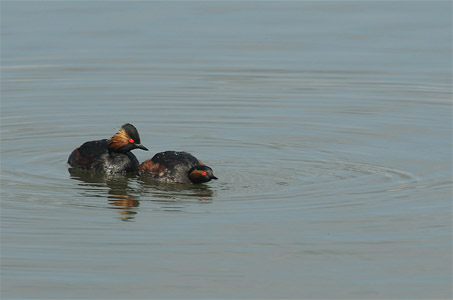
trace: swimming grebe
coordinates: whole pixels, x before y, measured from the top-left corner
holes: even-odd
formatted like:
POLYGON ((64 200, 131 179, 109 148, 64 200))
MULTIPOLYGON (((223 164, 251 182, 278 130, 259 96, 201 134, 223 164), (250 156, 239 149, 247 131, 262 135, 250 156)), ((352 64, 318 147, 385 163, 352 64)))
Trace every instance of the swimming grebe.
POLYGON ((148 151, 147 148, 140 144, 140 138, 137 129, 131 124, 128 123, 123 125, 119 131, 109 139, 106 139, 86 142, 72 152, 68 159, 69 165, 75 168, 88 170, 103 171, 109 173, 117 173, 136 172, 138 171, 139 163, 136 157, 130 151, 137 148, 148 151))
POLYGON ((212 169, 204 164, 192 155, 186 152, 167 151, 165 152, 157 153, 154 157, 140 164, 139 170, 139 174, 143 176, 150 177, 167 182, 182 183, 192 183, 196 184, 208 182, 212 179, 218 179, 213 174, 212 169))

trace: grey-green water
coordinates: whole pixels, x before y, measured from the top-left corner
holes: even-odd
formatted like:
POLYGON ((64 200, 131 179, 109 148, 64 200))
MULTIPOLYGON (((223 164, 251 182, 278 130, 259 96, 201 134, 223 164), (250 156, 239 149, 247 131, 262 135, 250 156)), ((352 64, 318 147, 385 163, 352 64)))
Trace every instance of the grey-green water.
POLYGON ((186 2, 112 2, 1 1, 1 273, 1 299, 32 298, 52 299, 235 298, 328 298, 333 299, 452 298, 452 84, 452 3, 448 1, 360 2, 356 1, 186 2), (65 160, 73 149, 88 140, 108 138, 125 122, 134 123, 150 152, 134 151, 140 162, 163 150, 188 150, 213 168, 219 180, 203 186, 164 185, 134 177, 69 174, 65 160))

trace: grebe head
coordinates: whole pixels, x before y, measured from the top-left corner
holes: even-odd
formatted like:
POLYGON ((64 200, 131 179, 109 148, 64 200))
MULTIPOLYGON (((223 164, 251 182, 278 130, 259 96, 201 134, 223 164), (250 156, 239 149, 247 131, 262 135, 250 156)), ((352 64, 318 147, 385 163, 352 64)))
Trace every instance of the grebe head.
POLYGON ((192 183, 197 184, 201 183, 208 182, 213 179, 218 179, 218 178, 214 176, 213 171, 210 167, 203 165, 197 165, 189 170, 188 172, 188 176, 192 183))
POLYGON ((143 150, 148 151, 148 149, 140 143, 140 137, 138 132, 136 128, 131 124, 128 123, 123 125, 119 131, 110 139, 108 144, 108 148, 110 152, 114 152, 125 153, 137 148, 143 150))

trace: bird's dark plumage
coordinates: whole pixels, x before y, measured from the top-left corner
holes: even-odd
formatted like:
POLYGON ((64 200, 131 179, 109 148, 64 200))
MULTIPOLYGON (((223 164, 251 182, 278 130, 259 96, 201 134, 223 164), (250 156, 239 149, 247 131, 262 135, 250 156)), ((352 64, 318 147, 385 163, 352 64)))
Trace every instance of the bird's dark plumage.
POLYGON ((210 181, 212 179, 217 179, 213 174, 212 169, 204 164, 192 155, 186 152, 167 151, 158 153, 152 158, 140 164, 139 170, 139 174, 143 176, 149 177, 168 182, 183 183, 202 183, 210 181))
POLYGON ((136 172, 138 171, 139 163, 136 157, 130 151, 137 148, 145 150, 149 150, 147 148, 140 144, 140 138, 138 132, 134 126, 130 124, 126 124, 110 139, 106 139, 86 142, 72 152, 68 159, 68 163, 71 167, 79 169, 99 171, 110 173, 136 172))

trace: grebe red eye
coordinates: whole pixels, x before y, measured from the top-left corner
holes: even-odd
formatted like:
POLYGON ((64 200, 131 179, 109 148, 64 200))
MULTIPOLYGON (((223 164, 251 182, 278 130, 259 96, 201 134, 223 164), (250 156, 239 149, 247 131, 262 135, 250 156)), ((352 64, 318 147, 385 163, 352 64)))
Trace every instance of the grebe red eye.
POLYGON ((203 171, 202 174, 203 175, 207 175, 207 173, 203 171))
POLYGON ((134 143, 134 140, 133 139, 129 139, 129 143, 134 143))

